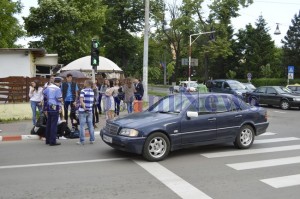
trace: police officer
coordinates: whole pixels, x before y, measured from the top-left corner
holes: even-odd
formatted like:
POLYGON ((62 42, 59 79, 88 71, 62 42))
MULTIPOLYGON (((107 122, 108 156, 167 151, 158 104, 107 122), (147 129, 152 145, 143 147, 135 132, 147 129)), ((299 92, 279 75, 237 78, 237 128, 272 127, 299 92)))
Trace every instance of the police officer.
POLYGON ((46 137, 46 144, 48 144, 51 146, 56 146, 62 144, 57 142, 56 143, 57 133, 57 124, 59 115, 59 111, 60 107, 62 104, 62 93, 60 87, 61 82, 61 78, 57 76, 54 80, 54 84, 50 84, 43 92, 47 102, 44 106, 44 110, 46 111, 47 115, 46 137))

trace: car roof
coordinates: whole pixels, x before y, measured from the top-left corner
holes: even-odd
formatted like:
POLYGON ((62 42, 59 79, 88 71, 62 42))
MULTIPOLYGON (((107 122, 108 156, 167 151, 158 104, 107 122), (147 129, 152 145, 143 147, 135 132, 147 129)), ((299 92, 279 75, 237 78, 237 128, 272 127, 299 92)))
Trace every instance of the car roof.
MULTIPOLYGON (((208 93, 194 93, 196 94, 192 93, 190 93, 186 96, 190 97, 188 96, 197 97, 204 98, 210 96, 225 96, 223 95, 228 96, 234 96, 234 95, 226 93, 217 93, 212 92, 208 93)), ((181 94, 176 94, 176 96, 183 95, 181 94)))
POLYGON ((239 81, 231 79, 216 79, 211 81, 220 81, 233 82, 239 82, 239 81))

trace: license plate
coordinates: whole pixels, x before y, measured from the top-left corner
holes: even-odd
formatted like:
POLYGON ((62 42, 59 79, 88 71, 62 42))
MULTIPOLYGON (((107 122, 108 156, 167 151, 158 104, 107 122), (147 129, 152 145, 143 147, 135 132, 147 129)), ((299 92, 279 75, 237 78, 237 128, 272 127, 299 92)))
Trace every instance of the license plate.
POLYGON ((103 139, 105 142, 112 143, 112 137, 111 137, 104 135, 103 134, 103 139))

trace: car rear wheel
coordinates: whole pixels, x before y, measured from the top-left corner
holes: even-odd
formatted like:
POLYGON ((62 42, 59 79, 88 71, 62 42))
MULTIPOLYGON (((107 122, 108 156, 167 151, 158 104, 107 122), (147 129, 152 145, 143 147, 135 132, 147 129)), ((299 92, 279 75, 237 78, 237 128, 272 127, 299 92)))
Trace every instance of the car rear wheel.
POLYGON ((281 109, 286 110, 290 108, 290 105, 288 101, 286 100, 282 100, 280 104, 281 109))
POLYGON ((235 146, 236 147, 240 149, 246 149, 250 147, 253 143, 255 134, 253 129, 252 127, 248 125, 245 125, 241 127, 240 131, 236 137, 234 144, 235 146))
POLYGON ((170 150, 170 142, 168 138, 165 134, 161 133, 153 133, 147 138, 145 144, 144 143, 143 154, 144 158, 148 160, 149 161, 160 161, 167 157, 168 154, 170 150))

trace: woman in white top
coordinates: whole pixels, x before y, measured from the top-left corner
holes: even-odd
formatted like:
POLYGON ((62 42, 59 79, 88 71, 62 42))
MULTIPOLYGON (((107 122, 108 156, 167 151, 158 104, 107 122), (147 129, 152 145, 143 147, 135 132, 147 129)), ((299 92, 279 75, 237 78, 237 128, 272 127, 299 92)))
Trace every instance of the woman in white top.
POLYGON ((32 121, 34 126, 36 123, 36 108, 38 108, 38 109, 41 114, 42 110, 42 104, 43 96, 42 91, 43 93, 43 87, 40 86, 38 81, 36 80, 32 82, 31 81, 31 85, 29 91, 29 95, 31 104, 32 112, 32 121))
POLYGON ((106 99, 105 102, 106 118, 106 119, 110 119, 110 120, 114 118, 115 104, 114 97, 115 89, 113 85, 113 81, 111 80, 109 81, 110 85, 110 89, 109 87, 105 92, 106 99))

